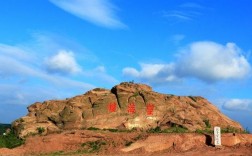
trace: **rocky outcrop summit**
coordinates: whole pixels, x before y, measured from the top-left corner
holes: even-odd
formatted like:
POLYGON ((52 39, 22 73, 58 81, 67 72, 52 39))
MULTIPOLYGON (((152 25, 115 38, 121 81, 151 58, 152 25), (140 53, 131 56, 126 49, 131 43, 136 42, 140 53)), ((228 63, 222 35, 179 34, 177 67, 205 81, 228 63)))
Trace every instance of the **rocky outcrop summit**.
POLYGON ((191 131, 200 130, 217 126, 224 128, 228 127, 232 127, 239 130, 243 130, 241 125, 221 113, 217 108, 204 98, 192 96, 177 96, 169 94, 162 94, 153 91, 151 87, 144 84, 128 83, 125 82, 115 86, 110 90, 99 88, 94 89, 87 92, 85 94, 64 100, 53 100, 42 102, 44 103, 37 102, 28 107, 29 114, 13 122, 12 126, 20 137, 24 137, 30 134, 42 133, 45 134, 56 132, 68 129, 86 129, 92 127, 103 129, 123 129, 121 130, 135 129, 146 130, 157 127, 164 129, 176 126, 185 128, 191 131))

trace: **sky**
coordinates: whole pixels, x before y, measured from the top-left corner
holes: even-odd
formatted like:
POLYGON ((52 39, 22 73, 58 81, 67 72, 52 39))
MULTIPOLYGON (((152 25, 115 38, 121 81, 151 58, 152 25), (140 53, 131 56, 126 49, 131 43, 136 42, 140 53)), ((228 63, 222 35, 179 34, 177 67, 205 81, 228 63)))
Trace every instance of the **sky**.
POLYGON ((252 62, 251 54, 252 46, 252 0, 246 0, 233 1, 227 0, 147 0, 38 0, 34 1, 26 0, 1 0, 0 6, 0 123, 9 123, 22 116, 27 115, 27 106, 35 102, 41 102, 52 99, 63 99, 82 94, 91 89, 98 87, 110 89, 115 85, 124 81, 133 81, 137 83, 144 83, 152 86, 155 91, 167 94, 172 94, 184 96, 203 96, 216 106, 228 117, 241 123, 243 127, 252 130, 252 96, 251 92, 252 88, 251 66, 252 62))

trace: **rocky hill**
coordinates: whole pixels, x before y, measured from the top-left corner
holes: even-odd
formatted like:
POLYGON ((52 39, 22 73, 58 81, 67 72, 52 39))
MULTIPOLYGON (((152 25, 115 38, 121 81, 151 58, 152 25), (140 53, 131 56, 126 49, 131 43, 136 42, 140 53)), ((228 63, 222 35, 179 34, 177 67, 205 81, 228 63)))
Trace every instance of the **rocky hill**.
POLYGON ((215 126, 219 126, 223 128, 232 128, 238 130, 243 130, 241 125, 221 113, 215 106, 205 99, 201 97, 189 96, 178 96, 154 92, 151 87, 144 84, 128 83, 125 82, 115 86, 110 90, 99 88, 94 89, 87 92, 85 94, 64 100, 53 100, 42 102, 44 103, 37 102, 28 107, 29 114, 13 122, 12 126, 19 136, 22 137, 31 134, 41 133, 46 134, 69 129, 86 129, 92 127, 103 129, 112 129, 127 130, 131 129, 146 130, 158 127, 162 130, 172 127, 179 127, 187 129, 189 131, 203 130, 207 128, 211 129, 215 126))

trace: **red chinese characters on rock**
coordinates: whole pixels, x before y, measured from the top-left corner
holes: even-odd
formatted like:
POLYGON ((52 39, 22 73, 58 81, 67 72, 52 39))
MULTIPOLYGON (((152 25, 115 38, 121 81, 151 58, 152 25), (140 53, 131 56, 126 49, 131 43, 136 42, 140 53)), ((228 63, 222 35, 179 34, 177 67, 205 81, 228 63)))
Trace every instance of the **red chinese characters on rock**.
POLYGON ((128 106, 128 113, 131 114, 135 113, 135 104, 134 103, 130 103, 128 106))
POLYGON ((154 107, 154 105, 152 104, 147 104, 146 111, 148 116, 149 115, 153 115, 154 107))
MULTIPOLYGON (((130 103, 128 104, 128 108, 127 110, 129 114, 134 114, 136 112, 136 108, 135 103, 130 103)), ((147 115, 153 115, 154 107, 154 105, 150 103, 146 105, 146 111, 147 115)), ((117 106, 116 102, 111 102, 113 103, 109 103, 108 106, 108 111, 111 112, 116 112, 117 106)))
POLYGON ((116 110, 116 103, 114 101, 113 103, 109 103, 108 106, 108 111, 111 112, 115 112, 116 110))

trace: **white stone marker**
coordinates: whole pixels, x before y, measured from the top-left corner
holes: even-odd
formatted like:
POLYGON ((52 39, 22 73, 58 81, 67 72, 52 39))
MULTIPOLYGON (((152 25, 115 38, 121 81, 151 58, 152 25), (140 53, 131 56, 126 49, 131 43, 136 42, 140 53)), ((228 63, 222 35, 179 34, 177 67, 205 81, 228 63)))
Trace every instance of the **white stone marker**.
POLYGON ((217 146, 221 146, 221 128, 219 127, 214 127, 214 145, 217 146))

